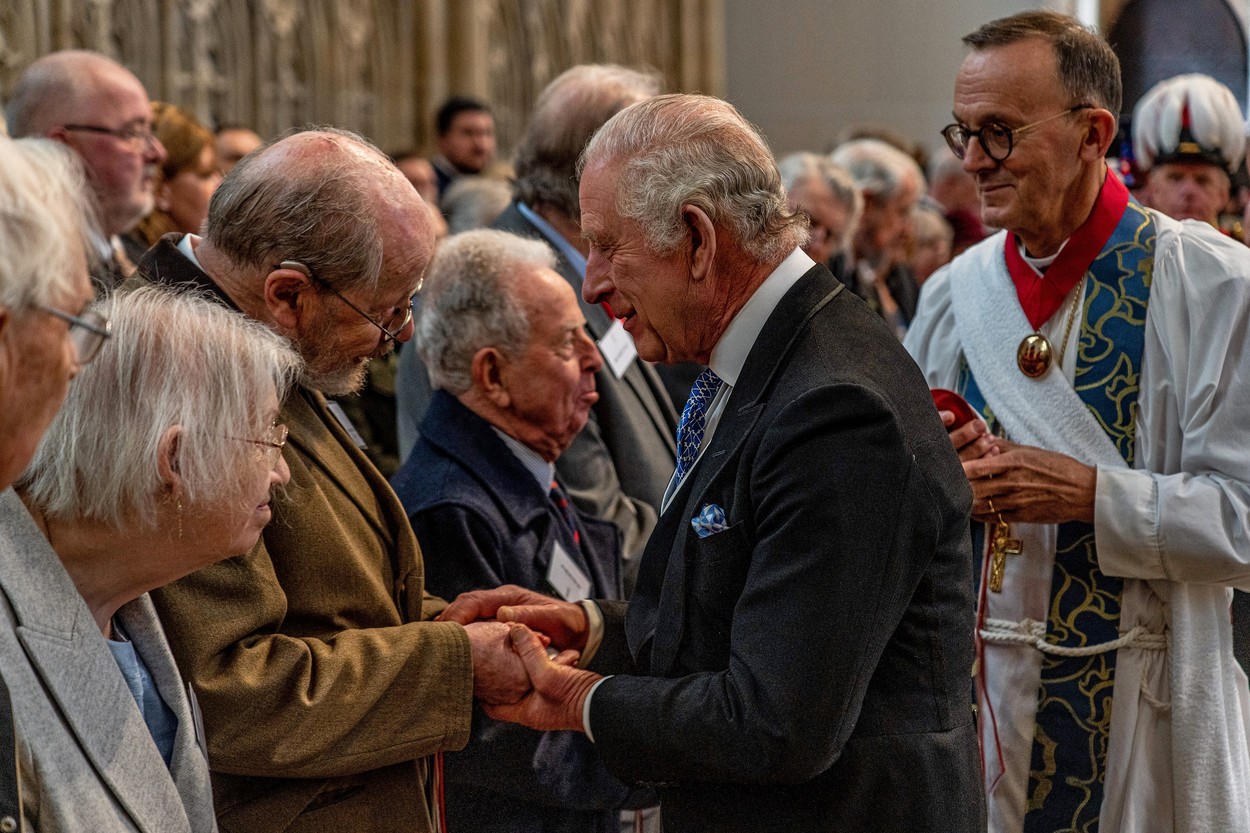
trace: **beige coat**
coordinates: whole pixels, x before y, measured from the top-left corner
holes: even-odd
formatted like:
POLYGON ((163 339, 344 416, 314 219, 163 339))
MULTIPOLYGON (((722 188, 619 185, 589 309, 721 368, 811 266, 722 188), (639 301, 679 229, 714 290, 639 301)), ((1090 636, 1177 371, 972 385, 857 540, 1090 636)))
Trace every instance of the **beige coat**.
POLYGON ((167 769, 122 674, 88 608, 59 560, 12 489, 0 492, 0 670, 11 695, 26 830, 35 833, 206 833, 215 830, 208 770, 192 716, 192 707, 150 602, 145 595, 121 607, 116 615, 148 669, 159 693, 178 721, 170 765, 167 769))

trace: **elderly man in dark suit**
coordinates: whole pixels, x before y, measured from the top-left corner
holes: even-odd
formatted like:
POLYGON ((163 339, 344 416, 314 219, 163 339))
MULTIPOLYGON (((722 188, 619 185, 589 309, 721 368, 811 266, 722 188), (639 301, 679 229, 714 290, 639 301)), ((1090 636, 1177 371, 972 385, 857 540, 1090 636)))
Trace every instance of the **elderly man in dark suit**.
MULTIPOLYGON (((580 304, 590 332, 607 360, 595 379, 600 397, 589 421, 557 463, 557 471, 575 503, 589 514, 610 520, 622 530, 626 590, 632 588, 642 550, 654 526, 662 494, 675 461, 673 434, 677 419, 659 376, 647 362, 638 360, 632 342, 607 311, 594 303, 580 304)), ((658 78, 623 67, 606 65, 579 65, 558 76, 541 94, 517 153, 514 200, 492 227, 550 244, 556 252, 556 269, 580 296, 585 268, 586 245, 581 236, 575 166, 578 155, 593 132, 624 106, 659 92, 658 78)), ((414 441, 428 398, 415 350, 402 350, 397 386, 401 456, 414 441)))
POLYGON ((592 737, 610 770, 627 782, 657 782, 668 831, 976 831, 985 826, 968 677, 973 665, 969 489, 920 374, 880 319, 801 250, 805 221, 789 211, 774 162, 763 140, 730 105, 710 97, 658 97, 626 108, 597 133, 582 158, 582 229, 591 245, 584 298, 609 304, 648 360, 707 362, 681 420, 678 462, 630 604, 573 605, 514 587, 467 594, 443 614, 460 622, 488 616, 514 622, 513 637, 536 689, 520 702, 487 713, 538 728, 582 730, 592 737), (519 623, 545 631, 557 647, 594 655, 586 671, 548 660, 537 637, 519 623))
MULTIPOLYGON (((423 547, 444 554, 426 565, 427 585, 447 598, 469 590, 514 584, 576 600, 586 597, 620 599, 619 533, 611 523, 584 514, 571 505, 560 484, 554 462, 585 424, 597 396, 594 379, 602 363, 572 289, 553 269, 554 255, 546 244, 491 229, 457 235, 441 243, 427 279, 415 340, 437 388, 415 449, 393 481, 423 547)), ((617 808, 630 796, 630 790, 607 772, 592 744, 578 732, 537 732, 518 726, 484 719, 476 721, 469 747, 445 759, 447 818, 450 833, 543 833, 618 830, 617 808)))

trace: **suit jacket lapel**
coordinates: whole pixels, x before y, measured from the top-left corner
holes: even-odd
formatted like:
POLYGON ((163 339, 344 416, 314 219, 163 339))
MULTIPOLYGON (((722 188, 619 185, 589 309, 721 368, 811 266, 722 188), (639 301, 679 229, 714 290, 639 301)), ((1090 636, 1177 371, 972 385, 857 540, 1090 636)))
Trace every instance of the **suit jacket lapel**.
POLYGON ((194 828, 208 827, 215 814, 211 799, 206 752, 201 746, 184 683, 171 654, 154 607, 147 594, 122 607, 117 614, 148 670, 162 698, 173 710, 178 723, 169 771, 194 828))
MULTIPOLYGON (((685 624, 686 551, 695 536, 689 522, 708 500, 707 490, 731 462, 736 463, 742 443, 751 432, 768 399, 774 377, 811 318, 844 288, 822 264, 812 268, 790 289, 774 309, 748 355, 737 384, 732 390, 710 443, 660 519, 644 553, 638 584, 627 622, 629 643, 637 661, 653 675, 666 676, 677 657, 685 624), (647 600, 637 612, 633 609, 641 595, 647 600)), ((722 506, 730 524, 735 523, 735 506, 722 506)))
POLYGON ((171 828, 166 822, 185 813, 182 801, 116 663, 81 597, 58 559, 14 493, 10 490, 0 500, 0 522, 27 542, 0 580, 17 620, 16 632, 33 668, 56 703, 69 731, 75 736, 83 754, 140 830, 163 833, 171 828))

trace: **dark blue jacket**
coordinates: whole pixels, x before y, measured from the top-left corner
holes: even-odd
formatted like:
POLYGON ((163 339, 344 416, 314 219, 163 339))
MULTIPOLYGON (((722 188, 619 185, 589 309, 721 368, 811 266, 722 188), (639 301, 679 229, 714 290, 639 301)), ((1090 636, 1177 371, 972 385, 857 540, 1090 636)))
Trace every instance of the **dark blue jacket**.
MULTIPOLYGON (((419 442, 392 482, 411 519, 423 551, 432 555, 425 564, 429 591, 450 599, 465 591, 511 583, 551 594, 545 578, 549 561, 564 522, 544 490, 485 421, 444 391, 437 391, 421 425, 419 442)), ((471 741, 464 751, 445 755, 448 830, 454 833, 498 831, 512 833, 617 831, 617 809, 631 796, 630 790, 606 771, 589 739, 577 732, 541 732, 493 721, 476 709, 471 741)), ((621 595, 619 532, 612 524, 577 513, 583 564, 593 582, 591 597, 619 599, 621 595)))

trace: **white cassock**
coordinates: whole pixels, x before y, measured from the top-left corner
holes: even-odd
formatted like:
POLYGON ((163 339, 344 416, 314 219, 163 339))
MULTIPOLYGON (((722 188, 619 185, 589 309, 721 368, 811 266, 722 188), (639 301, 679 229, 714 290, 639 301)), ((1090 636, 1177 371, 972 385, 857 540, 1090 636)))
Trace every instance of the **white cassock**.
MULTIPOLYGON (((1195 221, 1179 223, 1154 212, 1158 235, 1145 331, 1133 470, 1125 462, 1072 387, 1077 345, 1068 346, 1061 374, 1055 370, 1029 380, 1016 367, 1016 346, 1030 331, 1005 264, 1003 231, 969 250, 926 282, 905 344, 933 387, 954 389, 963 354, 987 403, 1013 441, 1061 452, 1098 468, 1094 529, 1101 572, 1124 579, 1117 664, 1100 832, 1250 831, 1250 689, 1233 655, 1230 616, 1231 586, 1250 590, 1250 249, 1195 221)), ((1023 555, 1008 557, 1003 592, 985 594, 985 680, 993 721, 983 703, 980 712, 991 832, 1017 833, 1023 829, 1042 654, 1023 634, 1047 622, 1057 526, 1013 524, 1011 533, 1023 542, 1023 555)), ((1058 350, 1071 295, 1042 330, 1058 350)))

